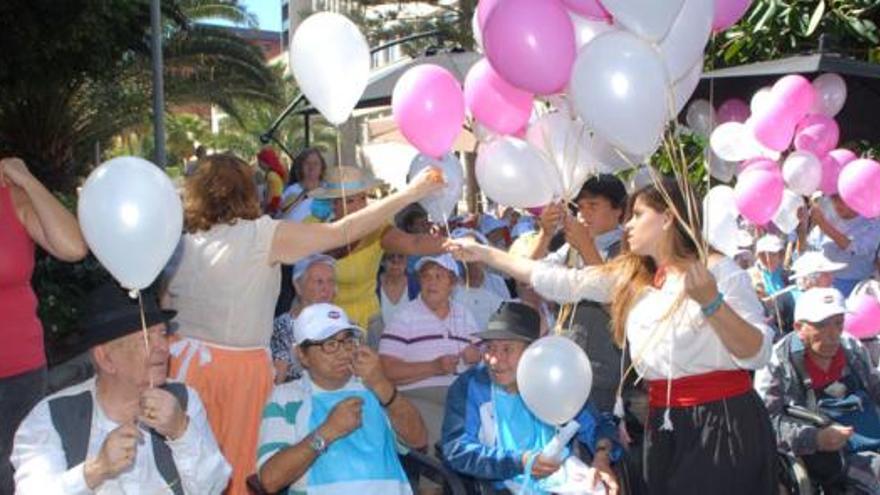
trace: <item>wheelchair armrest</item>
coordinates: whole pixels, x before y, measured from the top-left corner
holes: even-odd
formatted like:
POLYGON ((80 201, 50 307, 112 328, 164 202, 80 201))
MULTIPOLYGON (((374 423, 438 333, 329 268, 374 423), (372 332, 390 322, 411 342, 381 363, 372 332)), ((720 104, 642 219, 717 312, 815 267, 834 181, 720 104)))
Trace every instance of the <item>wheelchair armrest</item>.
POLYGON ((447 487, 449 491, 443 493, 449 493, 452 495, 466 495, 467 492, 464 484, 457 474, 446 466, 439 460, 428 455, 415 450, 410 450, 405 457, 419 465, 425 475, 433 479, 439 475, 440 480, 435 480, 441 482, 447 487))
POLYGON ((811 410, 801 406, 793 405, 788 405, 783 408, 786 415, 818 428, 823 428, 832 424, 834 422, 828 416, 823 413, 811 410))

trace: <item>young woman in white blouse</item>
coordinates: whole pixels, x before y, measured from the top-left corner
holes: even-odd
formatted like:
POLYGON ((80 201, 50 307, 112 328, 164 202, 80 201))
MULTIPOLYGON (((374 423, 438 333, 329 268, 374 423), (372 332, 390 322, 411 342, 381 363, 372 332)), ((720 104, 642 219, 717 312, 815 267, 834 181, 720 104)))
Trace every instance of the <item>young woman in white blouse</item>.
POLYGON ((651 185, 635 193, 630 200, 629 219, 625 226, 628 251, 607 265, 574 269, 514 257, 499 250, 466 241, 451 241, 450 248, 460 259, 481 261, 520 280, 527 281, 544 297, 562 303, 588 299, 610 304, 615 341, 628 348, 635 370, 649 383, 650 411, 646 434, 644 475, 651 494, 768 494, 777 492, 775 465, 775 441, 767 411, 752 389, 749 371, 762 367, 770 357, 772 333, 763 323, 762 309, 747 274, 731 260, 715 253, 708 254, 708 267, 700 260, 698 246, 687 231, 700 232, 697 211, 688 214, 687 204, 675 183, 670 181, 659 187, 651 185), (696 229, 685 223, 690 216, 696 229))

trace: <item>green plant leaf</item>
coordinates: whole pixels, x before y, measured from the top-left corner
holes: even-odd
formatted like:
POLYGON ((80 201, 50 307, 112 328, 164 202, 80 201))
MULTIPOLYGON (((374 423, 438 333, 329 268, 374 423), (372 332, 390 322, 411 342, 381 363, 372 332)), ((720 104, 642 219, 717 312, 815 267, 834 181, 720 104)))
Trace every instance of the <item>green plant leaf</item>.
POLYGON ((819 24, 820 23, 825 11, 825 4, 824 0, 819 0, 819 1, 810 19, 805 35, 810 36, 814 33, 819 24))

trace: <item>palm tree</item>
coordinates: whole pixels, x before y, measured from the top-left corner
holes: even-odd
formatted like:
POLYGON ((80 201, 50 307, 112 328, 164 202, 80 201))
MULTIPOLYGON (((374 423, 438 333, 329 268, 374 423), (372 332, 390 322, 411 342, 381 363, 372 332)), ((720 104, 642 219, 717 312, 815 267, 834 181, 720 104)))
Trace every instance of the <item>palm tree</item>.
MULTIPOLYGON (((150 112, 149 0, 7 0, 0 3, 0 39, 4 60, 0 69, 0 153, 20 155, 27 160, 35 174, 52 188, 69 191, 76 185, 77 177, 98 160, 95 151, 107 144, 112 137, 148 120, 150 112)), ((253 25, 253 16, 236 0, 164 0, 163 5, 166 92, 169 104, 214 103, 235 118, 237 102, 258 101, 280 103, 280 81, 264 63, 260 50, 221 28, 196 24, 196 20, 206 17, 218 17, 253 25)))

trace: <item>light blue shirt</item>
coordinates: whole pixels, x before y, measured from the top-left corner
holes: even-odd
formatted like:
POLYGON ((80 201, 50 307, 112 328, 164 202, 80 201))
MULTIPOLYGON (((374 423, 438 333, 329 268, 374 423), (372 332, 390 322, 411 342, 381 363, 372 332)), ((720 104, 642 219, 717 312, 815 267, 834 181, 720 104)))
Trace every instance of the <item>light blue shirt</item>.
POLYGON ((834 274, 835 278, 839 279, 859 281, 871 277, 874 271, 874 262, 880 242, 880 221, 858 217, 848 220, 842 219, 832 213, 828 219, 834 226, 838 230, 850 240, 850 244, 846 249, 842 249, 828 236, 817 227, 812 230, 808 238, 808 243, 813 249, 821 250, 830 261, 844 263, 848 265, 834 274))

